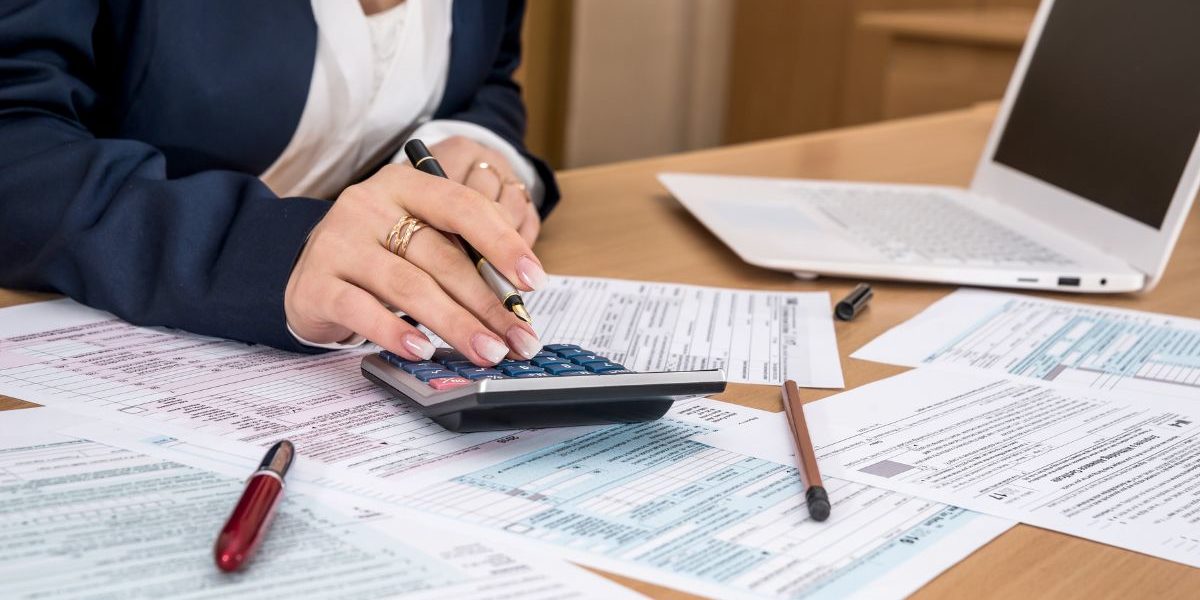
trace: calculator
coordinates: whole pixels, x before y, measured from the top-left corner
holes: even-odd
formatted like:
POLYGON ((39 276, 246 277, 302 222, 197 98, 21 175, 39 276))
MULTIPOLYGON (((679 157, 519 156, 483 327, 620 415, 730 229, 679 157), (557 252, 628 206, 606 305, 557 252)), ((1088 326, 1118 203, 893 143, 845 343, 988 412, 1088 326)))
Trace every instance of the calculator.
POLYGON ((450 431, 469 432, 639 422, 657 419, 665 413, 677 398, 723 392, 727 384, 722 370, 658 372, 635 372, 601 355, 572 344, 548 344, 531 360, 505 360, 492 367, 478 367, 461 354, 445 347, 437 350, 429 361, 409 361, 384 350, 364 357, 360 366, 365 377, 389 391, 412 402, 426 416, 450 431))

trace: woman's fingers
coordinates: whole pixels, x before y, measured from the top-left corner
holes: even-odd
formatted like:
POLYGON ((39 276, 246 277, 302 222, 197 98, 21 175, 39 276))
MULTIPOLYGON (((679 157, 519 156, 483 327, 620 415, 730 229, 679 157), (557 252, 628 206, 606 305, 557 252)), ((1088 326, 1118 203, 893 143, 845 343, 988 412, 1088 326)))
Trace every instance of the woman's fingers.
POLYGON ((537 210, 531 202, 526 202, 525 206, 528 216, 522 223, 518 229, 518 233, 531 245, 536 241, 540 233, 540 227, 541 223, 540 216, 537 210))
POLYGON ((497 175, 497 168, 493 163, 483 163, 490 165, 486 168, 481 168, 477 162, 472 167, 467 176, 465 181, 465 185, 477 191, 485 198, 499 201, 502 190, 501 180, 497 175))
POLYGON ((508 221, 497 204, 473 190, 445 179, 388 165, 375 176, 361 184, 370 193, 392 198, 407 212, 441 230, 459 234, 485 257, 514 285, 526 291, 545 285, 546 276, 541 264, 526 241, 508 221))
POLYGON ((451 298, 470 312, 490 329, 504 338, 514 358, 529 359, 541 351, 541 344, 532 328, 505 308, 502 302, 480 276, 465 254, 459 247, 437 231, 420 230, 412 239, 404 258, 432 276, 437 283, 451 298))
POLYGON ((350 282, 368 291, 385 302, 402 310, 433 331, 477 365, 492 366, 509 354, 509 347, 493 332, 443 290, 430 274, 407 261, 400 259, 381 247, 367 248, 350 277, 350 282))
POLYGON ((535 241, 540 224, 540 218, 525 192, 518 185, 508 184, 503 187, 499 199, 499 205, 506 216, 526 242, 531 244, 535 241))
POLYGON ((388 310, 371 294, 358 287, 339 280, 330 290, 328 312, 330 320, 341 324, 391 352, 410 360, 428 360, 434 354, 434 348, 426 335, 388 310))
MULTIPOLYGON (((541 349, 534 331, 506 310, 458 247, 435 230, 418 231, 409 243, 408 258, 417 264, 398 258, 384 247, 390 228, 407 214, 419 218, 434 228, 462 235, 517 287, 526 291, 543 285, 546 276, 530 245, 537 230, 536 211, 526 202, 527 218, 516 225, 505 212, 518 207, 516 195, 500 204, 458 183, 421 173, 409 167, 388 166, 369 179, 344 191, 324 219, 315 227, 290 276, 284 299, 286 318, 299 337, 320 342, 342 340, 351 332, 359 333, 400 356, 414 360, 428 357, 433 349, 421 332, 397 317, 386 306, 393 306, 411 315, 479 365, 493 365, 507 355, 529 357, 541 349)), ((482 175, 499 184, 491 172, 482 175)))

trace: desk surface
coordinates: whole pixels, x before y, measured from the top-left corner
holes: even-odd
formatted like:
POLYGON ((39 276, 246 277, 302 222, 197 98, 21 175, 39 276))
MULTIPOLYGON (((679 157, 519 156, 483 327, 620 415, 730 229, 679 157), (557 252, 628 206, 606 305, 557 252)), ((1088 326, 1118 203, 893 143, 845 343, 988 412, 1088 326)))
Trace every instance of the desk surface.
MULTIPOLYGON (((856 282, 824 278, 808 282, 744 264, 676 203, 656 181, 655 174, 666 170, 751 175, 967 185, 995 112, 993 107, 985 107, 746 145, 568 171, 559 176, 565 200, 547 222, 536 250, 550 273, 624 278, 761 289, 830 290, 836 299, 856 282)), ((1021 524, 931 582, 917 594, 917 598, 998 597, 1186 597, 1200 589, 1200 570, 1021 524)), ((880 333, 914 315, 952 289, 944 286, 880 283, 870 309, 852 323, 835 323, 847 386, 851 388, 901 372, 905 369, 855 360, 848 355, 880 333)), ((1146 296, 1057 296, 1064 298, 1200 318, 1195 282, 1200 275, 1200 224, 1195 216, 1188 222, 1163 282, 1146 296)), ((720 399, 769 410, 781 411, 777 388, 733 383, 720 399)), ((688 594, 605 573, 615 580, 657 598, 688 598, 688 594)), ((50 296, 0 290, 0 307, 44 299, 50 296)), ((32 405, 0 396, 0 409, 32 405)), ((807 401, 834 393, 806 391, 807 401)))

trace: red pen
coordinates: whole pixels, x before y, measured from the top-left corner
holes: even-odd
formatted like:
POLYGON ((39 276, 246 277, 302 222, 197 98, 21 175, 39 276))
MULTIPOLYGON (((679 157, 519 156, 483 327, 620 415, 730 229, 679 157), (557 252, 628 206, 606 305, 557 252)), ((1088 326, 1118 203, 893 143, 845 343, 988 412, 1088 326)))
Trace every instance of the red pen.
POLYGON ((260 544, 271 521, 283 492, 284 478, 294 456, 294 447, 290 441, 282 440, 274 445, 266 454, 259 467, 247 480, 246 488, 217 539, 214 549, 215 560, 218 568, 226 572, 236 571, 243 566, 260 544))

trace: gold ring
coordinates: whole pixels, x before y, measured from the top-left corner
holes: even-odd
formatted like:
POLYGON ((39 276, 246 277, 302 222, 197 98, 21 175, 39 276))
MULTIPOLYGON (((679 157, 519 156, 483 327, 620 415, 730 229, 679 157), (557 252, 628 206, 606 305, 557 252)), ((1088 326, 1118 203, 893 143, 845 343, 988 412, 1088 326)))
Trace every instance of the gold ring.
POLYGON ((528 192, 526 184, 513 177, 507 177, 501 174, 495 166, 485 161, 476 164, 477 168, 491 172, 496 178, 501 187, 501 192, 497 196, 496 201, 498 202, 503 193, 503 187, 507 185, 515 186, 524 196, 528 204, 532 202, 532 198, 528 192))
POLYGON ((493 202, 499 202, 503 192, 504 181, 505 181, 504 177, 494 165, 482 160, 475 165, 476 168, 489 172, 494 176, 495 176, 499 185, 499 190, 493 202))
POLYGON ((428 225, 415 217, 409 216, 405 216, 396 223, 390 230, 385 242, 385 247, 394 254, 402 258, 404 257, 411 241, 416 232, 426 227, 428 225))

